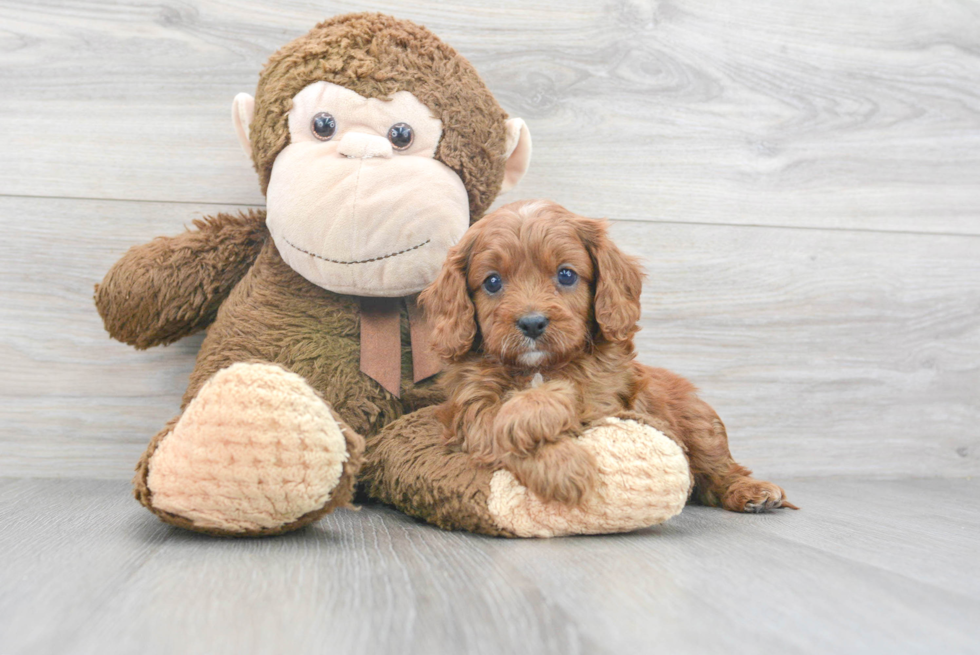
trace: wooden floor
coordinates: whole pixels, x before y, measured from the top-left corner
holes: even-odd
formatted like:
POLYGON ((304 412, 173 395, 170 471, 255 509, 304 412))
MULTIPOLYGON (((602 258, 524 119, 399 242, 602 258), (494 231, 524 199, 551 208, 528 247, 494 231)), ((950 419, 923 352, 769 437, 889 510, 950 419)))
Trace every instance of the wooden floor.
POLYGON ((379 505, 338 512, 310 528, 276 539, 223 540, 191 534, 162 524, 131 500, 125 482, 4 478, 0 480, 0 647, 4 655, 58 653, 290 653, 426 653, 564 654, 591 653, 967 653, 980 651, 980 480, 858 481, 838 479, 782 481, 803 510, 765 515, 739 515, 693 506, 665 525, 629 535, 537 541, 496 539, 437 530, 379 505))
POLYGON ((0 477, 0 620, 0 655, 62 653, 551 653, 980 653, 980 122, 980 2, 967 0, 454 0, 0 0, 0 477), (726 421, 738 461, 783 484, 804 510, 750 517, 693 507, 665 526, 634 535, 531 542, 442 533, 382 507, 340 513, 301 533, 261 542, 201 538, 162 526, 130 498, 127 480, 147 441, 177 410, 202 336, 141 353, 108 339, 92 304, 92 287, 127 249, 160 234, 175 234, 200 215, 264 205, 255 174, 235 139, 229 113, 236 92, 254 92, 259 69, 276 49, 330 15, 369 8, 423 23, 472 61, 506 111, 527 121, 535 146, 529 175, 503 201, 547 196, 583 214, 612 218, 614 238, 647 265, 638 358, 692 378, 726 421))

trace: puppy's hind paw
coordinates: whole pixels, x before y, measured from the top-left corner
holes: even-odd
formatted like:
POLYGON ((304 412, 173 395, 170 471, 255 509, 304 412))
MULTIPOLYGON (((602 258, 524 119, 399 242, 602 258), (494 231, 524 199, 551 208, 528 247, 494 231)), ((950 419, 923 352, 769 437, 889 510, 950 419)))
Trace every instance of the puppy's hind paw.
POLYGON ((749 513, 764 513, 778 508, 799 509, 797 506, 787 500, 785 491, 780 487, 772 483, 747 477, 738 480, 729 487, 723 502, 723 507, 730 511, 749 513))

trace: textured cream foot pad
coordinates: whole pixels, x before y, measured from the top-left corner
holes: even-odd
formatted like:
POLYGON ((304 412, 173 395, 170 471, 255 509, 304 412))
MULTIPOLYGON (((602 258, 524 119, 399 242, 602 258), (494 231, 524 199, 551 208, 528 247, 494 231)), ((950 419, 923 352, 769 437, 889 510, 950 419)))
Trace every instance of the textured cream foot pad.
POLYGON ((586 431, 578 440, 594 454, 600 473, 600 488, 582 507, 572 508, 556 503, 544 503, 520 484, 510 471, 500 470, 493 474, 488 504, 490 513, 500 527, 522 537, 552 537, 579 534, 593 534, 625 532, 661 523, 681 512, 690 493, 691 480, 687 458, 677 444, 658 430, 631 420, 608 418, 605 423, 586 431))
POLYGON ((300 376, 273 365, 238 363, 220 371, 206 383, 152 457, 147 479, 154 507, 190 519, 198 526, 233 532, 251 531, 281 526, 325 505, 340 479, 348 455, 344 435, 327 406, 300 376))

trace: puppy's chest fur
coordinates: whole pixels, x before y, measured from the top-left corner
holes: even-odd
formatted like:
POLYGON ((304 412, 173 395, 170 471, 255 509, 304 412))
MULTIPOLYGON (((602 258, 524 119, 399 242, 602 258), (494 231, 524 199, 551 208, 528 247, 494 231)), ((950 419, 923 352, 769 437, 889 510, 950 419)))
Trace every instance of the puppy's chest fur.
POLYGON ((579 400, 582 424, 586 424, 633 408, 638 386, 633 363, 633 353, 618 347, 600 348, 594 353, 577 357, 558 368, 535 371, 516 371, 512 373, 510 391, 519 391, 553 380, 562 380, 574 386, 579 400))

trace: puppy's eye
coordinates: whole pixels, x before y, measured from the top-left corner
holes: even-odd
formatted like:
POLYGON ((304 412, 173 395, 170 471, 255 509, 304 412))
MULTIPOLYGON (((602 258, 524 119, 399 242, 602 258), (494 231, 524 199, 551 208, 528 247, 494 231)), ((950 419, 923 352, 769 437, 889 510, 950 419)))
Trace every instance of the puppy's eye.
POLYGON ((392 145, 395 150, 404 150, 410 147, 414 140, 414 132, 411 126, 406 123, 396 123, 389 128, 387 136, 392 145))
POLYGON ((558 282, 563 286, 572 286, 577 282, 578 276, 576 272, 568 268, 559 268, 557 275, 558 282))
POLYGON ((483 281, 483 287, 488 294, 493 294, 499 291, 502 287, 502 278, 497 274, 491 274, 483 281))
POLYGON ((335 118, 330 114, 326 112, 320 112, 315 115, 311 122, 311 130, 316 138, 322 141, 328 141, 334 136, 337 124, 335 118))

